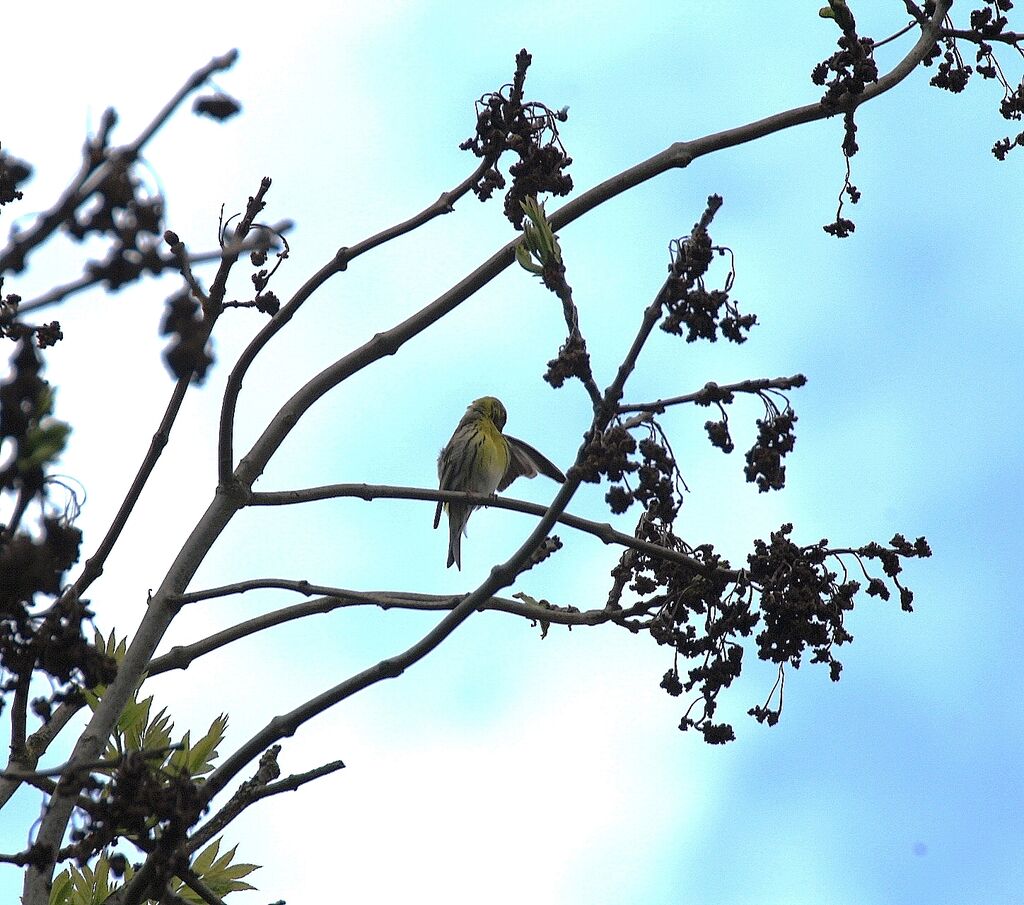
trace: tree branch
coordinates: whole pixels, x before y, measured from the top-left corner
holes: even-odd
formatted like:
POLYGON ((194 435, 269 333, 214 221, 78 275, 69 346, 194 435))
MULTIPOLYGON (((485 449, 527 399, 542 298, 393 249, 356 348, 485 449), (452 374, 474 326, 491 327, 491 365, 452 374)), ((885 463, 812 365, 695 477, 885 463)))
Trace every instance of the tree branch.
POLYGON ((25 764, 27 753, 26 745, 27 723, 27 708, 31 677, 28 671, 19 676, 12 703, 10 716, 11 722, 11 734, 9 764, 25 764))
POLYGON ((28 738, 25 745, 26 753, 24 760, 17 762, 11 758, 4 774, 0 776, 0 807, 1 809, 17 790, 23 780, 17 774, 24 771, 33 771, 42 755, 51 743, 84 704, 65 701, 54 712, 48 722, 44 724, 28 738))
POLYGON ((0 252, 0 273, 23 270, 26 253, 37 247, 65 223, 73 212, 84 203, 119 169, 136 160, 140 152, 152 137, 167 121, 181 102, 216 72, 230 68, 237 59, 237 51, 233 50, 221 56, 213 58, 207 65, 194 72, 151 122, 131 144, 106 152, 106 141, 114 122, 112 110, 105 115, 103 128, 97 142, 86 142, 86 157, 81 170, 55 205, 35 221, 32 226, 14 235, 7 247, 0 252))
POLYGON ((96 550, 87 560, 80 575, 71 587, 65 592, 65 596, 79 596, 102 574, 105 562, 119 538, 169 439, 170 433, 189 387, 189 378, 181 378, 175 385, 161 421, 151 440, 150 445, 131 485, 111 524, 96 550))
POLYGON ((951 28, 943 28, 938 31, 937 38, 943 39, 950 38, 960 39, 977 44, 984 43, 1004 43, 1012 47, 1024 42, 1024 33, 1006 32, 994 35, 982 35, 975 31, 951 28))
POLYGON ((649 412, 662 415, 669 406, 695 402, 705 403, 718 400, 724 395, 736 393, 759 393, 765 390, 774 389, 786 391, 803 386, 806 382, 806 377, 800 373, 789 377, 750 379, 731 384, 721 385, 709 381, 701 390, 680 396, 671 397, 647 403, 632 403, 618 406, 618 412, 622 414, 633 412, 649 412))
MULTIPOLYGON (((288 491, 253 492, 248 499, 249 505, 258 506, 288 505, 328 499, 353 497, 367 501, 380 498, 418 500, 434 502, 469 502, 475 506, 505 509, 542 517, 548 511, 548 507, 530 502, 505 497, 436 489, 362 484, 334 484, 288 491)), ((617 544, 683 564, 703 573, 715 572, 732 578, 738 573, 711 570, 708 565, 684 553, 644 541, 615 529, 610 523, 594 521, 563 512, 558 515, 556 521, 596 537, 606 544, 617 544)), ((186 594, 183 601, 191 602, 186 594)))
MULTIPOLYGON (((21 315, 47 307, 61 303, 71 296, 97 285, 108 278, 103 274, 87 273, 75 280, 57 287, 27 302, 19 303, 17 314, 21 315)), ((238 246, 229 245, 228 249, 233 253, 242 253, 266 247, 273 248, 273 233, 287 233, 293 226, 292 221, 284 220, 248 239, 238 246)), ((147 263, 146 267, 156 276, 165 270, 172 269, 178 266, 178 261, 173 254, 155 255, 154 265, 147 263)), ((187 260, 193 266, 221 260, 225 250, 218 249, 189 255, 187 260)))
MULTIPOLYGON (((387 591, 359 592, 338 588, 311 589, 318 588, 305 582, 280 579, 260 579, 206 592, 242 593, 259 588, 274 588, 324 594, 316 599, 282 608, 249 619, 188 645, 177 645, 165 654, 154 659, 148 671, 150 677, 178 669, 186 669, 197 659, 229 644, 287 622, 315 615, 322 615, 340 609, 358 606, 376 606, 383 610, 398 609, 416 611, 451 611, 459 602, 463 595, 434 595, 387 591)), ((646 607, 638 606, 623 610, 607 609, 580 610, 574 607, 551 607, 495 596, 478 605, 478 611, 502 612, 539 622, 572 626, 595 626, 610 622, 619 623, 647 612, 646 607)))
MULTIPOLYGON (((380 681, 398 676, 436 648, 471 614, 503 587, 510 585, 539 547, 572 498, 582 481, 579 465, 586 455, 590 437, 601 433, 611 421, 627 379, 661 312, 666 283, 646 310, 635 338, 611 385, 605 391, 602 403, 596 406, 591 428, 580 445, 576 458, 557 494, 533 530, 516 551, 503 563, 494 566, 486 579, 418 642, 396 657, 386 660, 350 678, 285 714, 274 718, 265 728, 250 737, 209 776, 203 788, 204 799, 208 802, 231 781, 233 777, 271 745, 292 734, 304 723, 356 693, 380 681)), ((707 225, 722 201, 711 198, 701 223, 707 225)))
MULTIPOLYGON (((235 478, 243 487, 251 486, 302 414, 330 389, 381 358, 394 354, 406 343, 456 308, 513 262, 515 246, 521 241, 517 236, 474 271, 433 302, 391 329, 378 334, 362 346, 343 357, 310 380, 284 405, 236 469, 235 478)), ((751 141, 790 127, 834 116, 836 111, 824 108, 819 102, 776 114, 743 126, 686 142, 677 142, 645 161, 607 180, 564 205, 548 218, 553 229, 560 229, 606 201, 671 169, 685 167, 701 156, 751 141)), ((870 85, 851 104, 858 106, 893 88, 917 66, 933 45, 938 28, 952 0, 938 0, 935 13, 910 52, 888 73, 870 85)))
MULTIPOLYGON (((277 782, 265 782, 260 774, 265 771, 262 757, 260 769, 253 778, 242 784, 226 804, 189 838, 189 851, 195 851, 219 834, 245 810, 256 802, 273 795, 296 790, 307 783, 345 768, 345 764, 338 760, 300 774, 294 774, 277 782)), ((275 768, 278 745, 268 751, 273 755, 271 759, 275 768)))
POLYGON ((345 270, 351 261, 371 250, 418 228, 436 217, 453 211, 455 202, 467 194, 494 163, 492 157, 485 157, 472 174, 455 188, 441 194, 436 201, 409 219, 376 234, 351 247, 340 247, 334 257, 306 282, 250 342, 238 358, 227 379, 222 404, 218 445, 218 473, 221 484, 229 482, 234 464, 233 438, 234 419, 238 398, 246 372, 259 353, 280 330, 288 323, 304 302, 332 276, 345 270))

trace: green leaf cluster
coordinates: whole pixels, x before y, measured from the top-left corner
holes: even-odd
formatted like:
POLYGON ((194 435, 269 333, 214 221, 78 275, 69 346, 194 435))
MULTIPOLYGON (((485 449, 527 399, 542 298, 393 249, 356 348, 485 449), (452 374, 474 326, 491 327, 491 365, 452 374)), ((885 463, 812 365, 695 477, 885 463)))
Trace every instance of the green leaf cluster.
MULTIPOLYGON (((73 866, 63 871, 54 879, 49 905, 103 905, 122 883, 111 882, 110 858, 104 853, 97 861, 94 868, 73 866)), ((211 892, 222 898, 232 892, 256 889, 242 879, 258 869, 258 865, 234 862, 237 846, 219 855, 221 838, 217 837, 191 861, 191 870, 211 892)), ((206 905, 201 897, 177 877, 169 883, 173 893, 192 905, 206 905)), ((124 871, 123 883, 129 882, 135 871, 129 864, 124 871)), ((147 905, 155 902, 147 899, 147 905)))
MULTIPOLYGON (((193 743, 190 730, 172 743, 174 725, 166 707, 153 712, 154 696, 139 697, 144 676, 117 721, 106 748, 103 759, 112 763, 95 771, 112 776, 121 757, 132 752, 146 752, 152 755, 155 767, 169 776, 185 775, 197 781, 212 770, 228 724, 227 714, 216 716, 205 734, 193 743)), ((103 905, 116 890, 131 880, 135 870, 120 854, 109 848, 102 852, 91 867, 71 865, 54 878, 49 905, 103 905), (116 871, 112 869, 112 860, 116 861, 116 871), (122 879, 112 879, 112 872, 122 879)), ((190 868, 214 894, 222 898, 231 892, 255 889, 242 878, 257 870, 258 865, 235 862, 237 846, 220 855, 221 837, 217 837, 191 860, 190 868)), ((106 639, 97 631, 94 646, 121 664, 127 649, 126 638, 118 639, 113 631, 106 639)), ((171 891, 185 902, 203 905, 203 899, 176 876, 170 883, 171 891)), ((88 707, 95 710, 107 691, 107 685, 97 685, 83 692, 88 707)))
MULTIPOLYGON (((144 676, 118 719, 107 745, 104 758, 113 761, 130 752, 148 752, 157 760, 161 768, 175 775, 186 774, 191 778, 198 778, 210 772, 218 755, 218 746, 224 739, 229 717, 223 713, 213 720, 206 734, 193 744, 190 731, 186 731, 176 743, 172 743, 173 722, 165 707, 152 714, 154 696, 138 698, 144 676)), ((114 632, 105 640, 98 631, 95 638, 96 648, 110 655, 119 665, 123 660, 126 649, 126 639, 117 640, 114 632)), ((83 692, 88 705, 95 710, 106 691, 106 686, 98 685, 83 692)))
POLYGON ((521 202, 521 206, 529 222, 524 223, 522 240, 516 245, 515 252, 516 258, 521 267, 536 275, 542 275, 545 268, 560 265, 562 260, 559 243, 545 214, 543 203, 539 203, 534 195, 521 202))

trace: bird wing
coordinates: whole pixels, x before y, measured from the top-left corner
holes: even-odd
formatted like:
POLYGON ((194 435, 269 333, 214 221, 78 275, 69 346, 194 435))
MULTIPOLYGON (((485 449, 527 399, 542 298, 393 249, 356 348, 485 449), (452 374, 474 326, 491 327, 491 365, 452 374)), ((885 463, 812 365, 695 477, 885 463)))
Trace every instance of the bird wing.
POLYGON ((521 440, 506 434, 504 438, 508 441, 510 453, 509 465, 497 488, 498 491, 504 491, 517 477, 533 478, 539 473, 544 475, 560 483, 564 483, 565 475, 549 460, 545 456, 528 444, 521 440))
MULTIPOLYGON (((449 441, 449 444, 441 450, 438 457, 439 489, 451 489, 451 482, 455 468, 452 455, 446 455, 452 441, 449 441)), ((445 504, 439 501, 436 507, 434 521, 433 525, 434 529, 438 528, 443 508, 445 504)))

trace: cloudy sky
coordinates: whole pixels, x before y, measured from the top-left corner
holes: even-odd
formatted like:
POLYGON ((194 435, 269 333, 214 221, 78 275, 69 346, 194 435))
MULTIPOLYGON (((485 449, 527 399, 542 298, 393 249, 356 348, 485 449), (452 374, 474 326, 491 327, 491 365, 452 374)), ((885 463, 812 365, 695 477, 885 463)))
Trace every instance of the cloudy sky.
MULTIPOLYGON (((744 715, 769 692, 773 670, 754 662, 722 703, 740 738, 718 749, 676 729, 685 704, 657 688, 670 658, 650 641, 611 627, 550 632, 498 613, 474 616, 425 662, 322 716, 285 743, 281 766, 295 773, 341 757, 349 768, 316 785, 255 807, 227 832, 241 859, 265 865, 238 904, 271 902, 718 903, 725 905, 1016 902, 1024 879, 1019 580, 1016 574, 1022 531, 1021 249, 1024 156, 997 163, 988 148, 1006 132, 994 84, 977 82, 961 98, 935 91, 923 70, 858 114, 856 235, 841 242, 824 235, 843 179, 840 122, 817 122, 700 160, 617 199, 561 232, 563 251, 600 382, 609 382, 646 305, 664 278, 667 242, 688 232, 712 191, 726 198, 712 234, 737 254, 736 298, 761 321, 744 347, 691 345, 657 334, 626 393, 635 401, 693 391, 706 382, 805 373, 810 383, 791 397, 800 418, 785 491, 766 497, 742 479, 742 452, 726 457, 706 443, 704 410, 675 412, 665 420, 690 489, 680 526, 691 544, 710 542, 739 564, 753 540, 793 520, 798 541, 851 545, 926 534, 936 555, 908 569, 917 611, 866 598, 852 615, 841 683, 810 667, 789 674, 782 722, 769 730, 744 715)), ((336 251, 417 212, 468 175, 476 161, 456 146, 473 131, 473 100, 509 80, 520 47, 534 54, 526 95, 571 113, 563 132, 578 192, 669 146, 816 100, 810 69, 833 51, 837 30, 810 4, 624 4, 396 2, 369 4, 172 4, 140 21, 136 6, 22 12, 4 51, 8 88, 0 97, 0 142, 37 168, 22 204, 4 209, 3 230, 49 206, 77 168, 82 139, 110 104, 121 114, 116 140, 130 141, 194 69, 234 46, 241 60, 216 83, 242 101, 243 115, 222 126, 182 114, 146 150, 148 178, 168 196, 168 224, 195 250, 214 246, 220 207, 239 211, 266 174, 274 178, 266 219, 293 219, 292 254, 272 288, 284 299, 336 251)), ((509 269, 434 328, 328 394, 297 426, 257 486, 266 491, 341 482, 435 485, 434 459, 470 399, 492 393, 507 403, 510 430, 567 467, 590 418, 578 384, 555 393, 539 377, 565 335, 558 303, 520 269, 509 269)), ((444 570, 446 543, 427 502, 338 500, 238 515, 196 577, 193 590, 257 575, 291 578, 361 590, 468 592, 530 532, 528 517, 495 510, 474 515, 460 573, 444 570)), ((171 276, 109 298, 79 295, 58 313, 66 339, 46 357, 61 415, 76 427, 61 469, 85 485, 86 556, 116 509, 172 390, 157 337, 163 302, 179 282, 171 276)), ((240 406, 236 445, 243 452, 283 401, 325 365, 435 299, 511 238, 498 204, 465 199, 454 214, 364 257, 316 294, 248 375, 240 406)), ((182 730, 202 731, 219 712, 230 711, 229 746, 310 696, 416 641, 437 617, 349 609, 278 629, 149 683, 182 730)), ((214 489, 216 420, 226 367, 261 324, 257 313, 232 311, 217 325, 217 366, 187 402, 166 455, 93 596, 98 628, 128 634, 214 489)), ((562 532, 567 549, 524 577, 517 590, 585 608, 602 605, 616 551, 562 532)), ((189 606, 161 649, 295 601, 270 591, 189 606)), ((68 245, 39 256, 30 273, 4 286, 26 298, 77 274, 83 249, 68 245)), ((0 818, 4 850, 18 850, 40 804, 24 792, 0 818)), ((902 2, 854 4, 863 32, 881 38, 903 26, 902 2)), ((761 405, 747 399, 731 412, 740 451, 750 446, 761 405)), ((604 520, 600 490, 584 488, 570 511, 604 520)), ((541 479, 511 487, 512 495, 545 503, 555 486, 541 479)), ((0 866, 0 899, 14 901, 21 878, 0 866)), ((878 51, 883 72, 910 46, 906 37, 878 51)))

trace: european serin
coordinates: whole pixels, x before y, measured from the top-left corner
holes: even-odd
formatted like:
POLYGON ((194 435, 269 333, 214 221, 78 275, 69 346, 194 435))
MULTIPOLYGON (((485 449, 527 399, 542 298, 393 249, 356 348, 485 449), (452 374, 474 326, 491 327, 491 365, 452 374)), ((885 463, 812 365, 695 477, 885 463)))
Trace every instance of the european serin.
MULTIPOLYGON (((506 489, 519 476, 534 478, 539 472, 559 482, 565 482, 565 476, 556 466, 529 444, 502 433, 507 417, 506 408, 497 398, 488 396, 476 400, 468 407, 447 445, 441 451, 438 458, 439 487, 443 490, 455 490, 489 494, 506 489)), ((434 528, 438 527, 443 507, 448 513, 450 534, 447 568, 454 564, 461 570, 461 539, 474 506, 462 503, 439 503, 435 511, 434 528)))

